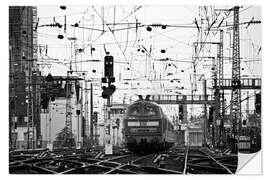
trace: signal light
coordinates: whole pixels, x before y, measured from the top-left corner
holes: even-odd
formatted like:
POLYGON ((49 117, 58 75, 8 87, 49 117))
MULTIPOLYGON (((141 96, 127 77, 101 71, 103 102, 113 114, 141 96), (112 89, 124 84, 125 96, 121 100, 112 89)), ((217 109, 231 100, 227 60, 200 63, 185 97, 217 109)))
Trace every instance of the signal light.
POLYGON ((106 99, 110 98, 109 97, 105 92, 104 90, 102 93, 102 98, 106 99))
POLYGON ((115 92, 116 88, 116 86, 115 85, 111 85, 110 84, 109 89, 113 94, 115 92))
POLYGON ((116 124, 119 129, 120 123, 120 121, 118 117, 116 120, 116 124))
POLYGON ((106 126, 106 134, 109 135, 110 135, 110 124, 106 126))
POLYGON ((116 89, 117 88, 113 85, 111 85, 108 87, 103 86, 102 89, 103 87, 102 97, 105 99, 109 98, 115 91, 116 89))
POLYGON ((112 83, 115 82, 115 77, 109 77, 108 79, 110 80, 108 81, 112 83))
POLYGON ((184 116, 184 110, 183 105, 179 105, 179 110, 178 117, 179 115, 179 120, 183 120, 184 116))
POLYGON ((209 123, 213 123, 213 117, 214 107, 210 107, 209 110, 209 123))
POLYGON ((104 77, 100 80, 102 80, 102 83, 107 83, 107 78, 104 77))
POLYGON ((260 114, 261 112, 261 93, 257 93, 259 94, 256 94, 255 99, 255 110, 257 114, 260 114))
POLYGON ((97 124, 98 119, 98 115, 97 114, 99 113, 95 112, 93 114, 93 123, 96 124, 97 124))
POLYGON ((105 56, 104 61, 104 76, 107 77, 113 77, 113 56, 105 56))

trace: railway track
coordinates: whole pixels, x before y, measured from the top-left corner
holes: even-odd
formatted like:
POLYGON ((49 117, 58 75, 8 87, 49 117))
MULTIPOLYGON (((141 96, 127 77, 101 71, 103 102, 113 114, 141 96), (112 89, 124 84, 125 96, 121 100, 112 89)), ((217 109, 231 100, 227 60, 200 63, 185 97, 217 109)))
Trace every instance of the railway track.
POLYGON ((206 149, 198 148, 200 149, 192 149, 194 150, 187 149, 186 153, 185 164, 183 172, 185 174, 234 174, 237 168, 237 156, 226 156, 214 155, 209 152, 208 153, 206 149))
POLYGON ((170 150, 165 152, 161 152, 157 154, 138 155, 134 154, 130 154, 107 156, 100 152, 73 152, 47 153, 41 152, 37 155, 33 155, 21 154, 20 156, 16 155, 11 156, 10 159, 9 170, 11 174, 15 173, 22 174, 233 174, 237 168, 237 157, 231 156, 222 156, 216 155, 205 149, 201 148, 196 149, 194 148, 173 148, 170 150))

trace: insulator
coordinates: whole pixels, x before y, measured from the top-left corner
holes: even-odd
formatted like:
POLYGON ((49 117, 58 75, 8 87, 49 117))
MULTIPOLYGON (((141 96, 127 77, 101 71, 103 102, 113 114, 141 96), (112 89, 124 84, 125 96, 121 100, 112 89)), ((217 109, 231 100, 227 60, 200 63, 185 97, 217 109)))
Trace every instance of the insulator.
POLYGON ((149 26, 147 26, 146 30, 148 31, 152 31, 152 28, 149 26))

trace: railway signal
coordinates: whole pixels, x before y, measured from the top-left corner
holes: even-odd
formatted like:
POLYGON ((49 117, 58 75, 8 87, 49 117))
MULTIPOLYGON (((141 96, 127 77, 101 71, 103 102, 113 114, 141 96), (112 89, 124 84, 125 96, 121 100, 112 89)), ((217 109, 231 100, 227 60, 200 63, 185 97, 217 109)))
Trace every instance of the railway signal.
POLYGON ((213 123, 213 119, 214 107, 210 107, 209 110, 209 123, 213 123))
POLYGON ((93 123, 96 124, 97 124, 98 118, 98 114, 99 113, 95 112, 93 114, 93 123))
POLYGON ((118 117, 116 120, 116 125, 118 129, 120 125, 120 121, 118 117))
POLYGON ((112 77, 113 77, 113 56, 105 56, 104 61, 104 76, 109 78, 112 77))
POLYGON ((111 83, 115 82, 115 77, 113 75, 113 56, 108 56, 107 54, 104 58, 104 77, 102 77, 102 83, 108 83, 108 87, 104 86, 101 88, 103 89, 102 96, 105 99, 109 99, 110 96, 114 93, 116 89, 115 85, 111 84, 111 83))
POLYGON ((103 88, 102 97, 105 99, 109 98, 115 91, 116 89, 117 88, 113 85, 109 85, 109 87, 104 86, 103 88))
POLYGON ((261 112, 261 93, 257 93, 259 94, 256 94, 255 99, 255 110, 257 114, 260 114, 261 112))
POLYGON ((109 123, 106 127, 106 134, 109 135, 110 135, 110 125, 109 123))
POLYGON ((183 105, 179 105, 179 119, 182 123, 183 122, 184 116, 184 110, 183 105))

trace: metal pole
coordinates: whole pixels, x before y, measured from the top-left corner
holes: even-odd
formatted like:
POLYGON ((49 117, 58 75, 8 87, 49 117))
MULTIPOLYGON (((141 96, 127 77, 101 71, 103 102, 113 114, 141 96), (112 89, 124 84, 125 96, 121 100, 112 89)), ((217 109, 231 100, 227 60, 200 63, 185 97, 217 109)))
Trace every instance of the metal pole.
POLYGON ((93 142, 95 138, 93 138, 93 85, 91 82, 90 87, 90 138, 91 144, 95 144, 95 142, 93 142))
POLYGON ((111 143, 111 134, 110 133, 111 133, 110 130, 111 132, 111 128, 110 113, 110 95, 107 100, 107 106, 108 112, 107 110, 108 115, 107 120, 107 124, 109 124, 110 126, 109 127, 110 129, 109 130, 110 134, 109 132, 108 137, 108 141, 110 145, 111 143))
MULTIPOLYGON (((34 144, 35 138, 34 123, 34 106, 33 108, 34 104, 33 99, 34 101, 33 94, 32 96, 31 104, 32 108, 31 106, 31 111, 32 117, 31 115, 31 120, 32 128, 31 126, 32 130, 32 139, 31 137, 32 143, 32 149, 35 149, 34 144)), ((33 92, 33 88, 32 86, 32 90, 33 92)))
POLYGON ((79 135, 80 137, 79 128, 79 119, 80 115, 78 113, 77 115, 77 147, 80 148, 80 144, 79 135))
POLYGON ((46 112, 45 116, 46 120, 45 124, 46 128, 45 135, 46 139, 45 137, 46 141, 46 147, 48 144, 48 112, 46 112))
POLYGON ((49 144, 51 148, 51 103, 49 99, 49 144))
POLYGON ((112 127, 113 135, 113 139, 112 144, 115 145, 115 131, 114 133, 115 129, 113 128, 112 127))
POLYGON ((86 128, 88 125, 87 126, 88 122, 88 93, 87 86, 87 82, 85 79, 85 101, 84 112, 85 110, 84 114, 84 118, 83 129, 84 134, 83 132, 83 145, 85 145, 87 135, 86 133, 86 129, 88 128, 86 128))
MULTIPOLYGON (((207 132, 208 128, 207 119, 207 104, 204 104, 204 146, 208 145, 207 144, 207 140, 206 142, 207 138, 207 132)), ((205 78, 203 81, 203 87, 204 99, 207 100, 207 86, 205 78)))
MULTIPOLYGON (((84 102, 83 95, 83 83, 81 83, 81 99, 80 104, 81 102, 81 109, 80 107, 81 112, 81 116, 80 121, 81 119, 81 125, 84 125, 83 120, 83 111, 84 107, 83 100, 84 102)), ((82 144, 84 140, 84 136, 83 133, 79 134, 81 135, 81 142, 82 144)), ((84 127, 81 126, 81 131, 83 132, 84 131, 84 127)), ((84 78, 85 80, 85 77, 84 78)))

